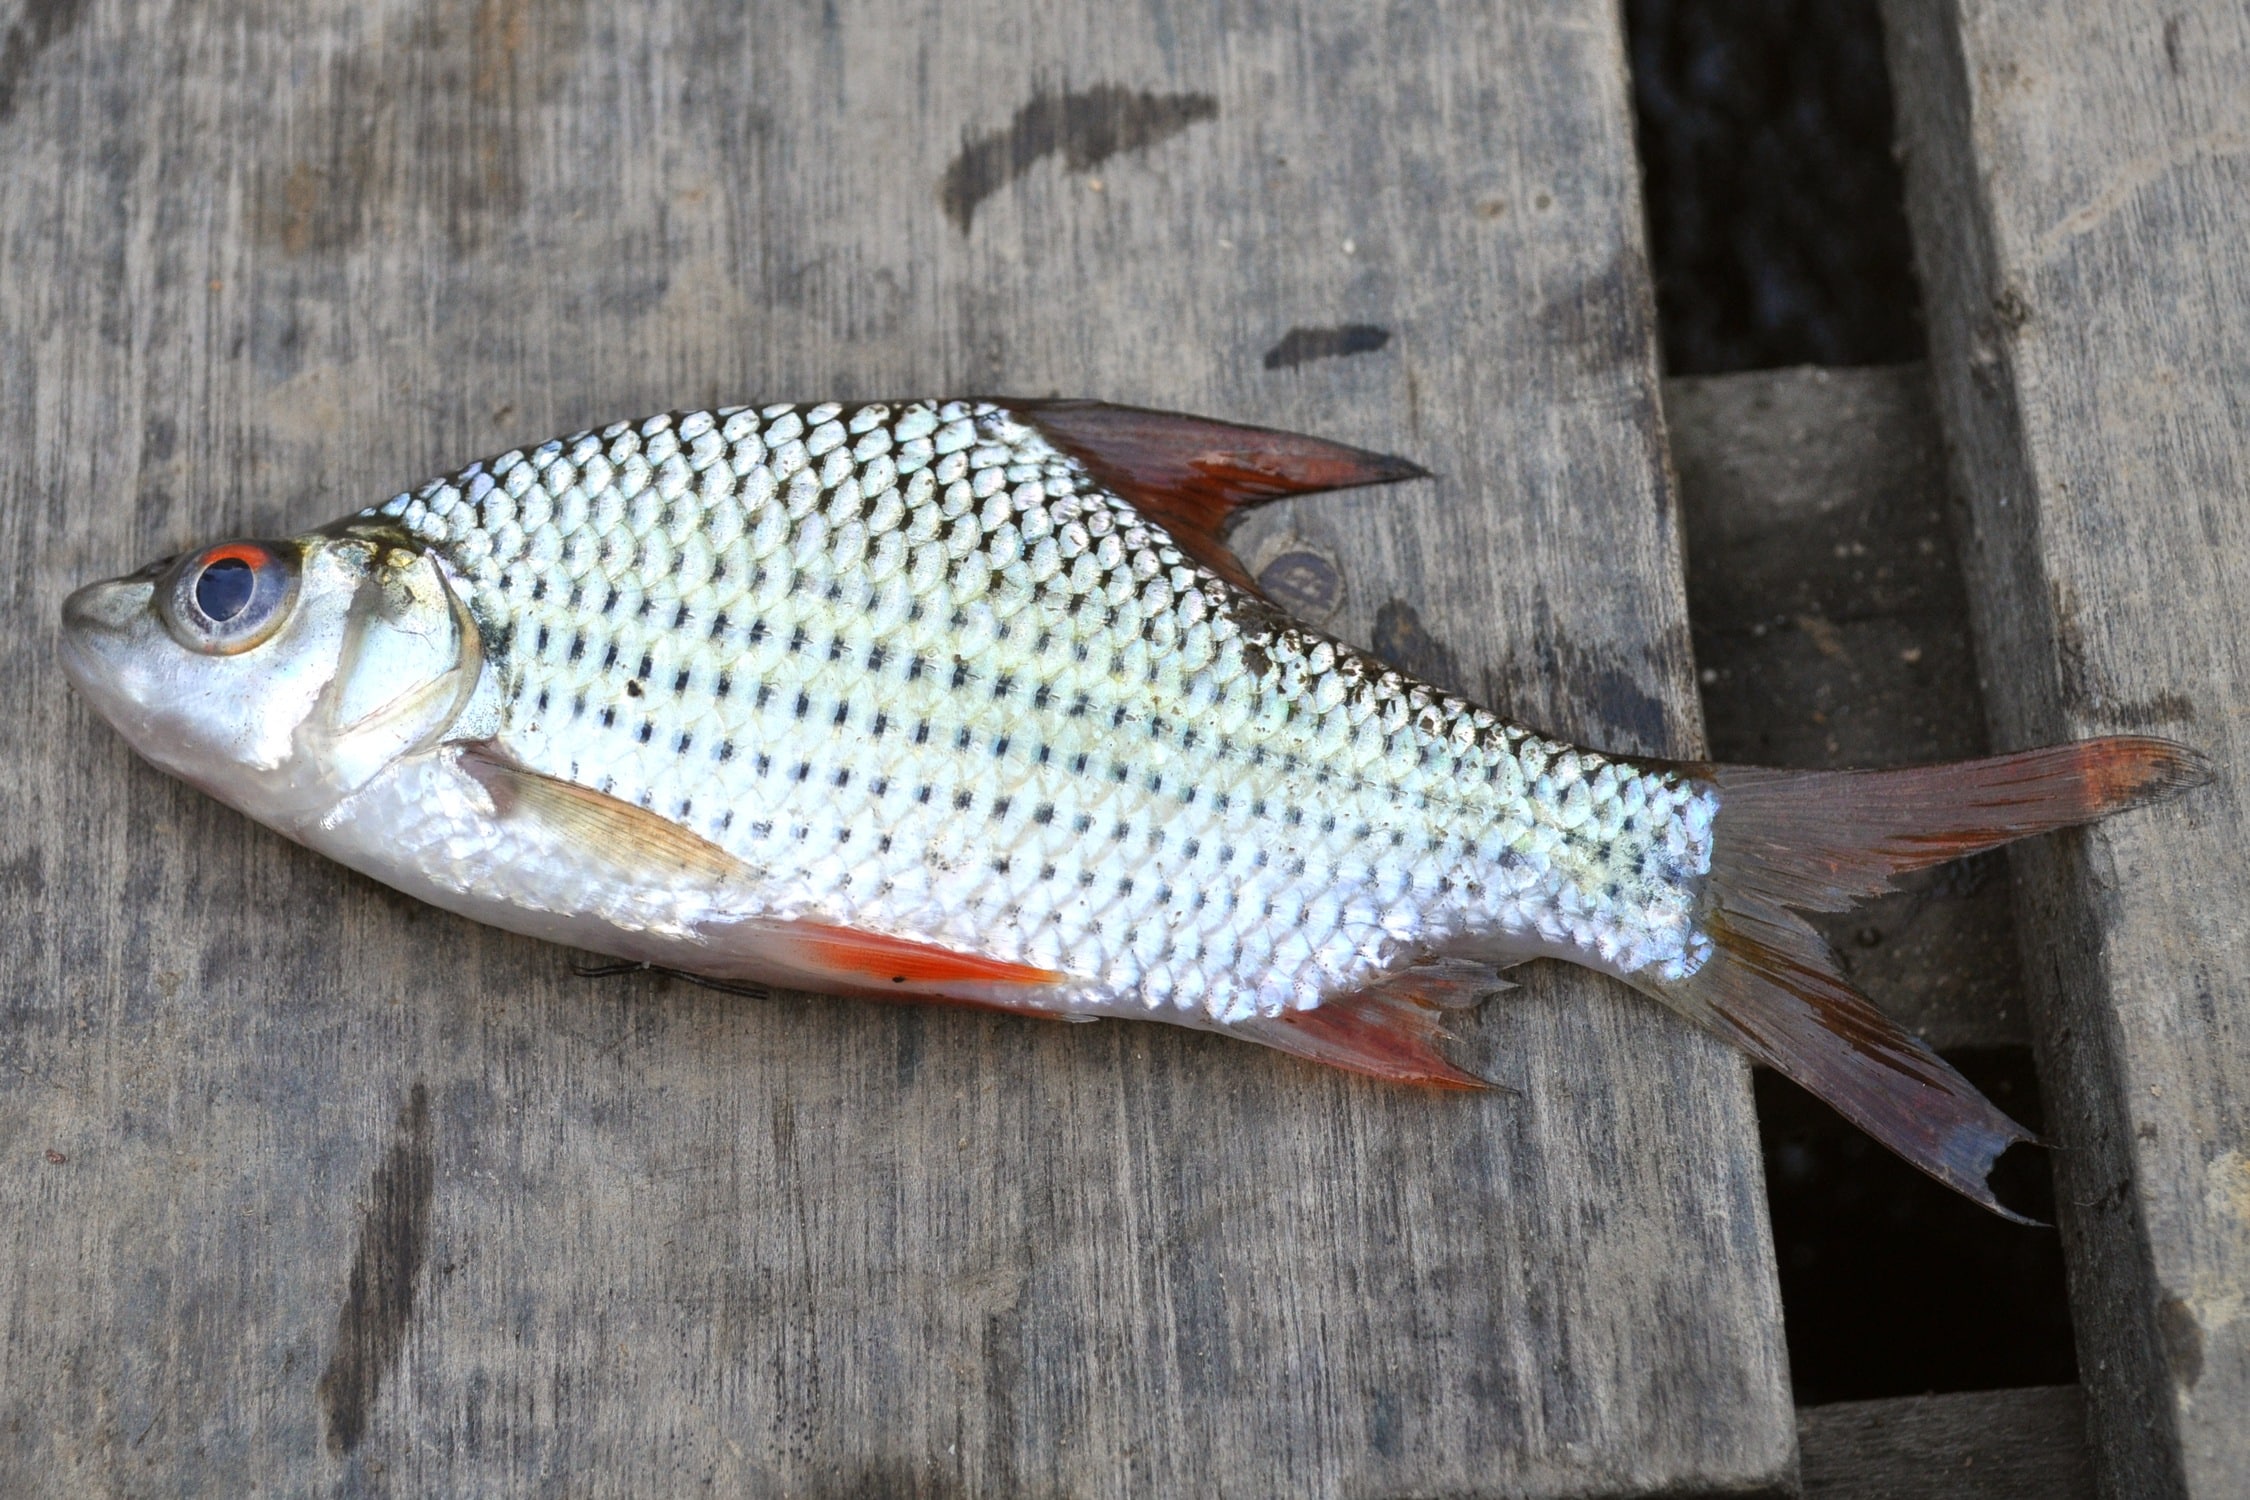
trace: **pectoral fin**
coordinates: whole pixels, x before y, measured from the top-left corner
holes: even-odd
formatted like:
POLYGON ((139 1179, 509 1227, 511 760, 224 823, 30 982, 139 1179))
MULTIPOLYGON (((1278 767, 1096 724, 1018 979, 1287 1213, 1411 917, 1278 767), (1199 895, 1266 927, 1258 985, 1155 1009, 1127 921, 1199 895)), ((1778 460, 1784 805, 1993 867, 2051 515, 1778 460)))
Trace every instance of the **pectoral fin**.
POLYGON ((496 817, 534 819, 568 843, 579 857, 614 865, 622 877, 659 881, 702 880, 717 885, 746 874, 746 867, 730 853, 675 822, 589 787, 523 768, 487 741, 461 746, 458 764, 491 796, 496 817))

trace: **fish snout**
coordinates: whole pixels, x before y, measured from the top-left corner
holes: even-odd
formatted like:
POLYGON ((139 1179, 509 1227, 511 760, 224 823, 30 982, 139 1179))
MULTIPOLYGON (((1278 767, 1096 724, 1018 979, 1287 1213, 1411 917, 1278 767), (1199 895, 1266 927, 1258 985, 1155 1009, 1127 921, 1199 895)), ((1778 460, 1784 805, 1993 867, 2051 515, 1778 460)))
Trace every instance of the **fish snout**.
POLYGON ((154 585, 146 575, 107 580, 83 586, 68 596, 62 605, 61 658, 65 672, 79 689, 100 702, 104 697, 103 688, 115 681, 125 653, 152 621, 149 609, 154 585))

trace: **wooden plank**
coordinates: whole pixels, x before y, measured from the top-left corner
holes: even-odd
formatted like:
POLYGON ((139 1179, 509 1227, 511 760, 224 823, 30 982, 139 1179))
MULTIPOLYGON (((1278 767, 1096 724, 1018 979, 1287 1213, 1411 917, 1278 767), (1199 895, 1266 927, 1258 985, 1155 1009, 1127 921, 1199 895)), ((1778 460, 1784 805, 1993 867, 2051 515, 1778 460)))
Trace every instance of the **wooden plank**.
POLYGON ((59 3, 4 15, 0 321, 0 539, 19 707, 0 728, 11 777, 0 841, 0 930, 11 934, 0 1067, 0 1489, 501 1493, 1580 1494, 1772 1487, 1788 1475, 1794 1440, 1745 1070, 1733 1056, 1611 985, 1554 971, 1476 1024, 1464 1052, 1513 1091, 1470 1102, 1378 1087, 1213 1039, 1141 1026, 1074 1027, 571 978, 564 954, 428 911, 303 854, 136 763, 65 691, 52 658, 54 609, 72 583, 214 532, 311 524, 468 455, 635 412, 766 392, 1077 391, 1301 428, 1414 455, 1447 477, 1433 487, 1312 502, 1276 518, 1346 558, 1341 628, 1414 648, 1537 721, 1629 749, 1692 752, 1698 733, 1662 436, 1617 17, 1608 4, 1305 6, 766 4, 753 9, 486 3, 146 6, 59 3))
MULTIPOLYGON (((1724 761, 1795 766, 1907 765, 1974 756, 1986 750, 1984 711, 1946 497, 1943 452, 1922 364, 1856 369, 1804 368, 1668 380, 1663 391, 1686 528, 1688 598, 1712 755, 1724 761)), ((1900 890, 1852 911, 1815 918, 1856 983, 1890 1014, 1941 1049, 2029 1045, 2005 859, 1992 855, 1906 877, 1900 890)))
POLYGON ((2250 1494, 2250 1270, 2250 871, 2239 769, 2250 752, 2250 512, 2241 504, 2250 454, 2250 17, 2234 6, 2160 12, 2137 7, 1898 0, 1887 11, 1939 400, 1970 514, 1966 560, 1996 742, 2010 746, 2118 729, 2167 732, 2215 755, 2221 780, 2176 803, 2015 858, 2043 1080, 2061 1133, 2058 1188, 2096 1464, 2113 1494, 2250 1494))
POLYGON ((2082 1393, 2077 1386, 2053 1386, 1851 1402, 1803 1409, 1798 1413, 1804 1500, 2092 1500, 2095 1490, 2086 1447, 2082 1393))

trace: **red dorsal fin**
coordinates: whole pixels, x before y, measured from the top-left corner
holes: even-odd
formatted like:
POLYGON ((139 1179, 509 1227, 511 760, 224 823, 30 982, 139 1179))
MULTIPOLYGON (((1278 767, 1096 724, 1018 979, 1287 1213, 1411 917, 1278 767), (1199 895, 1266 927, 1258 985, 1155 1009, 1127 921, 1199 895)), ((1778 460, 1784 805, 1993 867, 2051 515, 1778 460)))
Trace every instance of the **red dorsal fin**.
POLYGON ((1330 1000, 1311 1010, 1285 1012, 1280 1016, 1237 1023, 1226 1028, 1234 1034, 1320 1063, 1384 1079, 1466 1090, 1483 1090, 1493 1085, 1453 1064, 1439 1051, 1439 1044, 1450 1039, 1435 1009, 1422 997, 1408 970, 1367 990, 1330 1000))
POLYGON ((1300 435, 1172 413, 1087 401, 1031 401, 1001 403, 1060 449, 1081 462, 1095 479, 1163 526, 1183 553, 1240 587, 1256 593, 1256 586, 1224 540, 1239 511, 1276 498, 1428 476, 1425 470, 1406 460, 1300 435))

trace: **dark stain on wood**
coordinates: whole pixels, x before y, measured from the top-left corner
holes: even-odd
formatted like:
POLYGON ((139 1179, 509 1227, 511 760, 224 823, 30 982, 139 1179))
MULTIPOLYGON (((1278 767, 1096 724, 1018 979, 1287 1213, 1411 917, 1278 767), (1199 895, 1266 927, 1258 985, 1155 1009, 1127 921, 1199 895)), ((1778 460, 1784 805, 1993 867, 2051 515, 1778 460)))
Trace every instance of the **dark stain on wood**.
POLYGON ((1290 368, 1317 359, 1349 356, 1379 351, 1388 345, 1392 336, 1388 329, 1372 324, 1347 324, 1328 327, 1293 327, 1263 358, 1264 369, 1271 370, 1290 368))
POLYGON ((0 122, 5 122, 14 112, 17 91, 44 50, 76 26, 86 10, 85 0, 31 0, 0 44, 0 122))
POLYGON ((1382 605, 1377 612, 1372 642, 1373 652, 1400 670, 1446 692, 1458 694, 1463 677, 1455 653, 1429 631, 1412 605, 1395 598, 1382 605))
POLYGON ((2192 1308, 2179 1297, 2165 1297, 2157 1307, 2157 1323, 2173 1378, 2181 1388, 2192 1391, 2200 1381, 2204 1364, 2202 1331, 2192 1308))
POLYGON ((1662 700, 1649 691, 1640 673, 1615 662, 1588 660, 1584 666, 1584 676, 1566 675, 1565 682, 1585 682, 1573 696, 1592 705, 1598 723, 1613 736, 1605 741, 1605 748, 1632 749, 1647 753, 1670 738, 1668 713, 1662 700))
POLYGON ((382 1381, 396 1361, 410 1322, 426 1252, 434 1179, 426 1084, 416 1081, 398 1118, 394 1141, 383 1163, 373 1172, 344 1303, 338 1317, 335 1350, 316 1388, 326 1415, 328 1448, 341 1456, 356 1450, 365 1436, 369 1415, 382 1381))
POLYGON ((1389 1390, 1374 1391, 1368 1403, 1368 1437, 1370 1448, 1386 1457, 1396 1457, 1401 1450, 1402 1422, 1401 1404, 1396 1393, 1389 1390))
POLYGON ((1484 680, 1483 705, 1537 732, 1614 754, 1657 753, 1674 737, 1666 705, 1647 685, 1668 675, 1668 659, 1687 657, 1688 645, 1671 631, 1653 642, 1636 662, 1605 643, 1583 644, 1562 631, 1543 602, 1534 608, 1534 627, 1525 646, 1512 653, 1484 680))
POLYGON ((2076 593, 2067 583, 2057 583, 2048 590, 2052 608, 2054 649, 2064 707, 2115 731, 2144 731, 2191 726, 2198 722, 2197 706, 2187 694, 2168 688, 2137 697, 2120 697, 2113 689, 2110 676, 2092 665, 2076 593))
POLYGON ((2195 724, 2197 717, 2195 705, 2187 695, 2175 691, 2163 690, 2141 698, 2091 705, 2109 725, 2121 730, 2148 730, 2166 726, 2183 726, 2195 724))
POLYGON ((1273 557, 1258 571, 1257 584, 1267 597, 1294 615, 1314 625, 1325 625, 1341 606, 1345 585, 1334 559, 1323 552, 1307 546, 1293 546, 1273 557))
POLYGON ((1207 94, 1136 92, 1118 85, 1102 83, 1084 91, 1037 95, 1017 111, 1008 127, 970 141, 948 167, 939 194, 947 215, 966 234, 978 204, 1046 157, 1061 152, 1070 170, 1085 171, 1119 153, 1147 148, 1218 114, 1218 100, 1207 94))
POLYGON ((957 1500, 970 1494, 951 1474, 934 1464, 901 1457, 879 1459, 840 1474, 803 1492, 810 1500, 892 1500, 896 1497, 912 1496, 920 1500, 957 1500))

